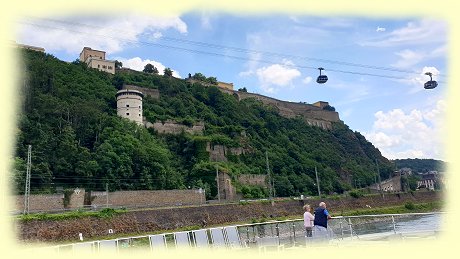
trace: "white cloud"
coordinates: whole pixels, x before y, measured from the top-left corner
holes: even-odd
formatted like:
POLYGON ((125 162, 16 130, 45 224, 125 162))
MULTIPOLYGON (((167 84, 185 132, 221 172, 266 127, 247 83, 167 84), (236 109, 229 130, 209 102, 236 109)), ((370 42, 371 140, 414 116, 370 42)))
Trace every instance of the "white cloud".
POLYGON ((312 77, 308 76, 301 81, 303 82, 301 83, 308 84, 312 81, 312 77))
POLYGON ((249 76, 254 75, 260 60, 262 56, 261 53, 250 53, 249 56, 249 61, 244 65, 248 68, 246 69, 248 70, 240 72, 238 75, 242 77, 246 77, 249 76))
POLYGON ((213 18, 213 14, 211 12, 203 11, 201 14, 200 18, 201 26, 203 29, 207 29, 208 30, 212 29, 212 24, 211 19, 213 18))
POLYGON ((293 68, 289 68, 289 66, 292 66, 292 62, 285 60, 283 64, 275 64, 270 66, 257 69, 256 73, 260 82, 262 90, 269 93, 273 93, 277 92, 281 88, 292 87, 292 80, 300 76, 301 74, 297 69, 293 68))
MULTIPOLYGON (((159 62, 152 60, 148 60, 150 59, 143 60, 139 57, 135 57, 130 59, 120 58, 116 59, 123 63, 123 67, 126 67, 135 70, 139 71, 143 71, 144 68, 146 64, 150 63, 151 64, 158 69, 160 75, 164 74, 163 70, 167 67, 166 66, 159 62)), ((173 72, 173 76, 177 78, 181 78, 180 74, 175 70, 172 69, 173 72)))
POLYGON ((121 51, 126 47, 137 43, 140 37, 153 38, 161 37, 161 31, 172 28, 184 34, 187 33, 187 25, 178 17, 150 17, 135 15, 120 15, 115 18, 101 16, 70 17, 51 19, 23 19, 21 25, 18 29, 17 34, 17 42, 44 47, 48 51, 59 51, 63 50, 71 54, 79 54, 84 46, 106 51, 109 54, 121 51), (29 24, 38 24, 41 26, 34 26, 29 24))
POLYGON ((352 108, 348 108, 340 111, 340 116, 342 119, 350 117, 353 112, 354 109, 352 108))
POLYGON ((416 64, 417 64, 421 61, 426 57, 426 54, 422 52, 417 52, 407 49, 394 53, 399 57, 401 58, 395 63, 391 65, 394 67, 399 68, 408 68, 412 67, 416 64))
POLYGON ((334 92, 340 93, 342 97, 335 102, 336 106, 340 106, 354 103, 378 96, 381 97, 385 94, 382 92, 374 92, 372 95, 371 89, 369 84, 361 84, 356 82, 340 81, 338 79, 330 78, 330 81, 323 86, 334 89, 334 92))
POLYGON ((447 25, 445 22, 438 20, 427 19, 423 19, 415 22, 409 22, 405 27, 394 30, 386 34, 382 37, 369 40, 360 44, 366 46, 384 47, 404 45, 411 44, 419 45, 423 45, 428 43, 439 42, 445 42, 447 33, 447 25))
POLYGON ((394 109, 387 112, 380 111, 375 114, 375 121, 371 132, 364 134, 368 140, 372 142, 381 151, 383 155, 390 159, 401 158, 428 158, 443 159, 444 142, 442 138, 444 130, 443 124, 444 120, 444 113, 446 109, 446 105, 444 100, 438 100, 435 104, 423 110, 416 109, 406 112, 400 109, 394 109))
POLYGON ((420 50, 416 51, 408 49, 405 49, 395 53, 399 58, 399 60, 395 63, 390 66, 392 66, 398 68, 405 69, 414 67, 414 65, 418 64, 428 59, 440 57, 444 57, 446 54, 446 45, 443 45, 433 50, 427 51, 420 50))
POLYGON ((158 39, 162 37, 163 36, 161 32, 156 32, 152 34, 153 39, 158 39))
POLYGON ((380 27, 378 26, 376 30, 376 32, 382 32, 386 31, 386 28, 380 27))

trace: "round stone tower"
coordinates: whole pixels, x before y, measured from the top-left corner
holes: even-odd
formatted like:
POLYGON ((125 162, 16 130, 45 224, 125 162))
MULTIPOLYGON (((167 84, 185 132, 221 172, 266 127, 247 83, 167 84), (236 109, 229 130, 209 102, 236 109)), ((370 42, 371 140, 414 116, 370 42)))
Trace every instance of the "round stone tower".
POLYGON ((127 89, 123 89, 116 93, 117 103, 117 115, 121 117, 126 118, 132 121, 134 121, 140 125, 142 125, 143 121, 142 102, 144 94, 140 91, 127 89))

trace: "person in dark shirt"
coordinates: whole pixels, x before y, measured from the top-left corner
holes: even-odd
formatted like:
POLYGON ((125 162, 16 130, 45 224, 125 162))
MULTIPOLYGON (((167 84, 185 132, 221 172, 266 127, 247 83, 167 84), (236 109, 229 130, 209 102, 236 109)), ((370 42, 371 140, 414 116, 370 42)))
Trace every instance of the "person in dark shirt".
POLYGON ((326 208, 326 203, 324 202, 320 202, 318 208, 316 208, 314 214, 315 214, 314 219, 314 227, 315 235, 318 237, 326 238, 328 236, 327 223, 330 218, 331 220, 331 216, 326 208))

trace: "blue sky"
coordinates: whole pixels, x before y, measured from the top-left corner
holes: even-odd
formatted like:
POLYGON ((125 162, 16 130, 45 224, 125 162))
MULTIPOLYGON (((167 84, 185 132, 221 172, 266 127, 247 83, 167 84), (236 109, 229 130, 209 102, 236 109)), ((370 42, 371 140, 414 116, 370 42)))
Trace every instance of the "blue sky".
POLYGON ((143 16, 138 14, 109 16, 61 17, 24 17, 18 21, 16 42, 44 47, 47 52, 65 61, 75 61, 84 46, 106 51, 109 59, 121 60, 124 66, 141 71, 146 63, 152 63, 161 70, 166 67, 173 69, 175 76, 185 78, 190 73, 200 72, 207 76, 215 76, 220 81, 234 83, 235 89, 245 87, 250 91, 288 101, 313 103, 320 100, 329 102, 339 113, 342 120, 353 130, 360 132, 389 158, 426 158, 445 159, 443 118, 446 107, 448 26, 441 20, 408 17, 397 19, 350 17, 326 17, 299 15, 241 15, 213 12, 197 11, 176 16, 162 17, 143 16), (432 72, 435 80, 440 82, 438 88, 431 90, 423 90, 423 83, 428 80, 427 71, 432 72), (330 80, 321 86, 315 82, 318 73, 317 67, 323 67, 330 80), (370 70, 369 66, 379 68, 370 70))

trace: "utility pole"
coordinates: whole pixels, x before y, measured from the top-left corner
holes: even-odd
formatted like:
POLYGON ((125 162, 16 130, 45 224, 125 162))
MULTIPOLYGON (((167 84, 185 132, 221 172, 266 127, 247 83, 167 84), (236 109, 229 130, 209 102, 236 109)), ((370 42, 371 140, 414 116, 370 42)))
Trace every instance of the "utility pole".
POLYGON ((108 208, 109 204, 109 196, 108 183, 106 183, 106 208, 108 208))
POLYGON ((379 187, 382 198, 384 198, 384 195, 381 183, 381 178, 379 170, 378 162, 377 159, 375 159, 377 167, 377 171, 379 182, 379 187))
POLYGON ((219 180, 219 176, 218 165, 216 165, 216 174, 217 186, 218 198, 219 203, 220 201, 220 193, 219 180))
POLYGON ((266 150, 265 154, 266 152, 266 162, 267 172, 269 188, 269 197, 270 201, 272 199, 274 195, 273 194, 273 188, 272 179, 269 168, 268 153, 266 150))
POLYGON ((321 196, 320 188, 319 179, 317 171, 317 167, 315 166, 316 181, 317 183, 318 192, 318 196, 321 196))
POLYGON ((25 191, 24 198, 25 196, 24 206, 24 214, 28 214, 29 212, 29 204, 30 188, 31 170, 31 152, 32 146, 30 145, 28 145, 28 154, 27 159, 26 176, 25 191))

